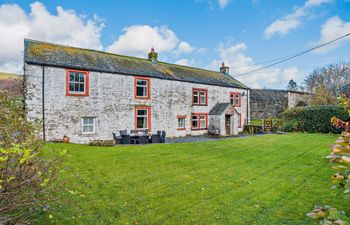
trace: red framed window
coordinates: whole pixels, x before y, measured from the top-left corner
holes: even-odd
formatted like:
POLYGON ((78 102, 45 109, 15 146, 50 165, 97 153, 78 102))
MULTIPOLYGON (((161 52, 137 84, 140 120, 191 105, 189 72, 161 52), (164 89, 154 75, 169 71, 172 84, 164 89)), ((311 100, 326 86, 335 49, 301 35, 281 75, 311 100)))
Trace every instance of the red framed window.
POLYGON ((241 128, 242 126, 242 115, 240 112, 238 115, 238 127, 241 128))
POLYGON ((208 103, 208 90, 206 89, 197 88, 193 88, 192 93, 192 101, 193 105, 205 105, 205 107, 208 103))
POLYGON ((66 96, 89 96, 89 72, 87 71, 80 70, 66 69, 66 96))
POLYGON ((237 92, 231 92, 230 95, 230 101, 232 105, 236 107, 240 107, 241 105, 241 100, 242 96, 241 93, 237 92))
POLYGON ((134 117, 135 125, 135 129, 138 130, 146 130, 151 131, 151 107, 149 106, 135 106, 135 119, 134 117))
POLYGON ((178 122, 177 130, 186 130, 186 116, 184 115, 181 115, 177 116, 177 124, 178 122))
POLYGON ((134 77, 134 93, 135 99, 143 99, 147 100, 150 99, 150 78, 142 77, 134 77))
POLYGON ((206 113, 192 113, 191 120, 191 124, 192 130, 204 130, 208 129, 208 114, 206 113))

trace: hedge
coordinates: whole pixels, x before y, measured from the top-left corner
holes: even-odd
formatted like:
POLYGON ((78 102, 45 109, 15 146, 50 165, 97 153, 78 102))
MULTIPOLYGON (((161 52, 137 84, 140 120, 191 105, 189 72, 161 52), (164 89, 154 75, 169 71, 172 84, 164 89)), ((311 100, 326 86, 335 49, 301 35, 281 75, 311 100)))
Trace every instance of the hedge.
POLYGON ((331 123, 331 118, 334 116, 345 121, 349 121, 349 116, 343 108, 339 106, 333 105, 323 105, 321 106, 313 106, 297 107, 286 110, 283 114, 283 121, 282 126, 283 130, 288 131, 295 131, 315 133, 341 133, 341 130, 334 127, 331 123))

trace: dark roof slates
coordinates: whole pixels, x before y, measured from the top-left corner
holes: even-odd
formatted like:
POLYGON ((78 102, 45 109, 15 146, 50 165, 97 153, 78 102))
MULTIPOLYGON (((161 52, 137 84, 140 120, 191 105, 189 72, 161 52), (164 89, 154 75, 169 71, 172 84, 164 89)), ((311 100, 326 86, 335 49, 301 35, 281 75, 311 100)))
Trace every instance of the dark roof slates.
POLYGON ((82 69, 93 71, 131 75, 146 76, 157 78, 190 82, 214 85, 248 89, 248 87, 232 77, 223 74, 219 72, 212 71, 162 62, 152 63, 150 60, 120 55, 104 52, 87 49, 78 48, 25 39, 25 44, 24 59, 25 63, 69 68, 82 69))

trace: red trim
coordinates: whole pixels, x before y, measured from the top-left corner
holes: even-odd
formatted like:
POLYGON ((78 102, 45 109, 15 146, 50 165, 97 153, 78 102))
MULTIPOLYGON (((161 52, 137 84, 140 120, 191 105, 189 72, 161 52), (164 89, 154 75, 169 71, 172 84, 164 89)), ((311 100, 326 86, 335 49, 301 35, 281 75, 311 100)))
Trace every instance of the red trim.
POLYGON ((233 105, 236 107, 241 107, 242 95, 240 92, 230 92, 230 102, 232 98, 233 100, 234 105, 233 103, 233 105), (236 105, 235 102, 236 104, 236 99, 238 95, 239 97, 239 105, 236 105), (232 97, 233 95, 233 98, 232 97))
POLYGON ((238 128, 241 128, 242 126, 242 113, 239 113, 239 121, 238 128))
POLYGON ((66 96, 89 96, 89 73, 88 71, 80 70, 70 69, 66 69, 66 96), (70 93, 69 90, 69 73, 71 72, 75 72, 84 73, 85 75, 85 93, 70 93))
POLYGON ((151 78, 139 76, 135 76, 134 79, 134 98, 136 99, 149 100, 150 98, 150 90, 151 82, 151 78), (146 80, 148 84, 147 89, 147 97, 143 97, 137 96, 137 87, 136 89, 137 80, 140 80, 138 79, 146 80))
POLYGON ((191 130, 207 130, 208 128, 208 113, 192 113, 191 116, 191 130), (206 126, 205 128, 201 128, 200 125, 200 116, 203 116, 204 114, 206 121, 206 126), (193 121, 193 116, 197 116, 198 118, 198 127, 193 127, 192 124, 193 126, 192 119, 193 121))
POLYGON ((193 88, 192 91, 192 105, 205 106, 209 105, 208 104, 208 89, 202 88, 193 88), (205 91, 206 95, 206 101, 204 105, 201 101, 201 91, 205 91), (198 91, 199 92, 198 97, 199 103, 194 103, 194 91, 198 91))
MULTIPOLYGON (((185 127, 183 128, 177 128, 178 131, 185 130, 186 130, 186 124, 186 120, 185 121, 184 125, 185 127)), ((177 118, 178 120, 179 118, 186 119, 186 117, 186 115, 178 115, 177 118)))
POLYGON ((142 109, 147 109, 148 123, 147 125, 148 127, 147 131, 151 132, 151 107, 149 106, 135 106, 134 113, 134 122, 135 130, 139 130, 141 128, 137 128, 137 110, 142 109))

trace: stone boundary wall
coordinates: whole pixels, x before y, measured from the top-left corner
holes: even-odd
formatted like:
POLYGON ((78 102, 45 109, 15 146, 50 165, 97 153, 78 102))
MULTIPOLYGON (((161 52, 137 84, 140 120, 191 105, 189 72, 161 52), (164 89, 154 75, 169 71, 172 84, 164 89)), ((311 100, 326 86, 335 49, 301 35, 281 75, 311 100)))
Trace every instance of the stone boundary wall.
POLYGON ((300 104, 307 104, 310 93, 305 92, 291 91, 284 90, 266 89, 250 89, 250 114, 251 120, 257 119, 274 118, 281 118, 284 111, 289 108, 294 107, 300 104))

